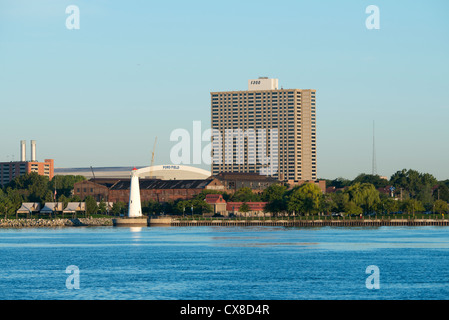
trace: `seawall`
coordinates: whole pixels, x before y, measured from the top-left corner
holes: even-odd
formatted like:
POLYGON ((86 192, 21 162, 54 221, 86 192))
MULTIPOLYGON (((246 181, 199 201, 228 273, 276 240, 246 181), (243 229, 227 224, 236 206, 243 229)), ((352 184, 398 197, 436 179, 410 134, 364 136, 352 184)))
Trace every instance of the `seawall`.
MULTIPOLYGON (((331 219, 327 220, 287 219, 262 219, 246 220, 224 219, 200 219, 196 220, 188 219, 183 219, 168 217, 156 218, 142 219, 142 225, 155 226, 235 226, 243 227, 244 226, 263 226, 308 227, 334 226, 351 227, 402 226, 449 226, 449 219, 331 219)), ((114 218, 78 218, 76 219, 0 219, 0 228, 22 228, 53 227, 95 226, 113 226, 117 224, 114 218)))
POLYGON ((170 218, 166 218, 162 219, 149 219, 149 225, 157 226, 159 225, 174 226, 267 226, 318 227, 325 226, 360 227, 393 226, 449 226, 449 219, 334 219, 324 220, 291 219, 281 220, 283 219, 247 220, 221 219, 209 220, 205 219, 193 220, 170 218))

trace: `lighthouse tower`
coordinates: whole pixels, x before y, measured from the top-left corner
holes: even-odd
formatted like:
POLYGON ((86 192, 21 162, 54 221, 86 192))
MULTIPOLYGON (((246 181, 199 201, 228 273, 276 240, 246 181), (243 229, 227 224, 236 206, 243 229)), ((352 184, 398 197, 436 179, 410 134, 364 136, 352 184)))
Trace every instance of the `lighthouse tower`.
POLYGON ((140 194, 139 179, 137 171, 139 171, 135 168, 134 168, 131 173, 130 191, 129 204, 128 217, 132 218, 137 217, 141 217, 142 215, 141 201, 140 194))

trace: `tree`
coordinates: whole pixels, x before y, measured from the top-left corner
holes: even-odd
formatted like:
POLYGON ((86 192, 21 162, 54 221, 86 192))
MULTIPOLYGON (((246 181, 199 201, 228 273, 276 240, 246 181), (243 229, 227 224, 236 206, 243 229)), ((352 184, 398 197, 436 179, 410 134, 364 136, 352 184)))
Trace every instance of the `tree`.
POLYGON ((142 203, 142 211, 143 213, 151 215, 152 214, 159 214, 162 210, 162 205, 157 201, 153 200, 149 200, 142 203))
POLYGON ((4 193, 0 188, 0 214, 4 215, 4 218, 7 219, 8 215, 12 213, 14 208, 13 202, 11 200, 6 193, 4 193))
POLYGON ((196 199, 193 199, 192 204, 194 209, 194 213, 196 214, 200 214, 212 212, 214 208, 203 199, 194 198, 196 199))
POLYGON ((53 193, 56 188, 57 194, 58 195, 63 195, 67 197, 68 198, 72 196, 72 192, 74 188, 74 184, 78 182, 83 181, 86 179, 84 176, 78 175, 68 175, 64 176, 60 175, 57 175, 53 177, 53 179, 49 182, 48 186, 49 188, 53 193))
POLYGON ((97 203, 95 199, 91 196, 87 196, 85 199, 85 210, 86 215, 91 215, 97 213, 98 209, 97 203))
POLYGON ((363 212, 372 212, 377 208, 377 204, 381 202, 380 201, 379 193, 372 184, 368 183, 356 183, 352 185, 346 190, 344 192, 348 194, 349 198, 348 200, 353 202, 355 206, 361 207, 363 212))
POLYGON ((240 206, 239 211, 239 212, 246 213, 250 211, 250 209, 249 205, 245 202, 240 206))
POLYGON ((328 214, 338 208, 337 203, 334 201, 333 194, 324 194, 321 200, 320 205, 320 211, 324 212, 327 214, 328 214))
POLYGON ((124 202, 118 201, 113 204, 112 211, 115 216, 119 216, 120 214, 124 214, 125 212, 126 204, 124 202))
POLYGON ((326 186, 330 187, 334 187, 337 189, 339 189, 347 187, 350 185, 351 185, 352 181, 341 177, 340 177, 333 180, 326 180, 326 186))
POLYGON ((49 180, 47 176, 42 176, 35 172, 30 173, 21 175, 17 177, 8 183, 7 187, 15 190, 19 190, 29 202, 46 202, 46 195, 48 195, 48 184, 49 180))
POLYGON ((379 208, 382 212, 386 212, 388 214, 399 211, 399 205, 398 201, 395 200, 390 198, 383 198, 379 206, 379 208))
POLYGON ((349 202, 349 194, 346 192, 340 191, 338 192, 329 194, 332 200, 335 205, 335 207, 334 209, 339 212, 346 212, 346 209, 349 202))
POLYGON ((421 194, 421 197, 425 197, 429 190, 431 188, 437 184, 437 180, 433 175, 426 173, 421 173, 415 170, 410 169, 408 170, 404 169, 395 173, 394 173, 390 179, 391 184, 396 187, 396 191, 401 189, 408 194, 410 198, 415 198, 421 194))
POLYGON ((442 200, 436 200, 434 204, 434 211, 437 213, 441 214, 448 213, 449 209, 448 207, 448 203, 446 201, 442 200))
POLYGON ((415 214, 415 212, 420 211, 424 211, 424 208, 421 202, 415 199, 406 199, 408 200, 404 200, 401 205, 404 211, 410 214, 415 214))
POLYGON ((357 176, 352 182, 352 184, 359 183, 361 184, 366 183, 373 184, 376 189, 385 187, 389 184, 388 180, 382 178, 378 175, 366 174, 362 173, 357 176))
POLYGON ((231 201, 234 202, 255 202, 260 201, 260 197, 258 194, 254 193, 252 189, 248 187, 244 187, 239 189, 231 196, 231 201))
POLYGON ((322 195, 321 189, 317 185, 313 183, 305 183, 300 186, 293 188, 288 198, 287 208, 289 212, 302 213, 311 214, 318 213, 320 208, 320 202, 322 195))
POLYGON ((101 214, 106 214, 107 210, 107 208, 106 204, 102 199, 98 205, 97 212, 101 214))
POLYGON ((349 215, 354 214, 359 215, 363 213, 363 209, 353 201, 350 201, 346 203, 344 212, 349 215))
POLYGON ((283 185, 273 184, 264 190, 261 197, 263 201, 267 203, 264 210, 265 212, 270 213, 277 215, 281 212, 285 212, 287 209, 286 201, 286 197, 287 187, 283 185))
POLYGON ((440 199, 441 200, 445 200, 443 201, 449 202, 449 188, 445 183, 441 182, 440 183, 437 189, 434 190, 433 194, 433 198, 436 200, 440 199))

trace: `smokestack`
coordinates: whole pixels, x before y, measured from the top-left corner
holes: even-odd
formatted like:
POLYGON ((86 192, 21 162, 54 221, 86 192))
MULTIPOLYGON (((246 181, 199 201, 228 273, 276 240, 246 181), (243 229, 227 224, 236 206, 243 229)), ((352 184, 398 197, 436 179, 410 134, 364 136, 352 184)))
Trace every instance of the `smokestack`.
POLYGON ((21 140, 20 143, 20 148, 21 146, 20 151, 21 149, 20 154, 20 160, 21 162, 25 162, 26 160, 26 142, 25 140, 21 140))
POLYGON ((36 161, 36 142, 35 140, 31 140, 31 161, 36 161))

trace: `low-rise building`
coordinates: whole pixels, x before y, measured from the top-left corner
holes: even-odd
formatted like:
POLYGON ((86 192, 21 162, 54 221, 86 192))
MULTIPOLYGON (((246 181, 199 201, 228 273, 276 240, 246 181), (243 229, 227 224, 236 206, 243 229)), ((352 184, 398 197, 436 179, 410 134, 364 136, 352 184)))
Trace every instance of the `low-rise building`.
POLYGON ((265 216, 266 214, 264 211, 267 202, 228 202, 226 208, 228 214, 232 214, 236 216, 265 216), (248 206, 248 211, 246 212, 242 212, 241 207, 244 203, 248 206))
POLYGON ((31 214, 36 213, 40 211, 40 203, 37 203, 33 202, 31 203, 22 203, 21 207, 17 210, 17 213, 20 214, 31 214))
MULTIPOLYGON (((140 179, 139 183, 141 198, 141 202, 147 201, 168 202, 178 200, 185 200, 193 198, 204 190, 215 190, 224 191, 224 187, 218 179, 192 180, 170 180, 148 179, 140 179)), ((130 185, 130 179, 119 179, 115 180, 111 179, 92 179, 75 183, 74 188, 74 194, 83 199, 88 196, 93 196, 98 201, 103 201, 115 203, 119 201, 127 203, 129 201, 130 185)))
POLYGON ((4 186, 17 177, 22 175, 27 174, 34 172, 40 175, 47 176, 51 180, 54 175, 54 159, 45 159, 43 163, 36 160, 36 141, 31 139, 31 156, 29 161, 27 162, 25 141, 21 139, 20 144, 20 161, 0 162, 0 185, 4 186))
POLYGON ((261 192, 268 187, 273 184, 280 183, 280 181, 276 179, 269 176, 261 175, 257 173, 251 173, 229 172, 223 172, 213 177, 219 180, 225 187, 227 192, 233 193, 239 189, 244 187, 252 189, 255 193, 261 192))
POLYGON ((215 214, 219 214, 223 215, 226 213, 227 209, 227 204, 226 202, 221 194, 207 194, 205 200, 205 202, 212 206, 213 208, 213 213, 215 214))

